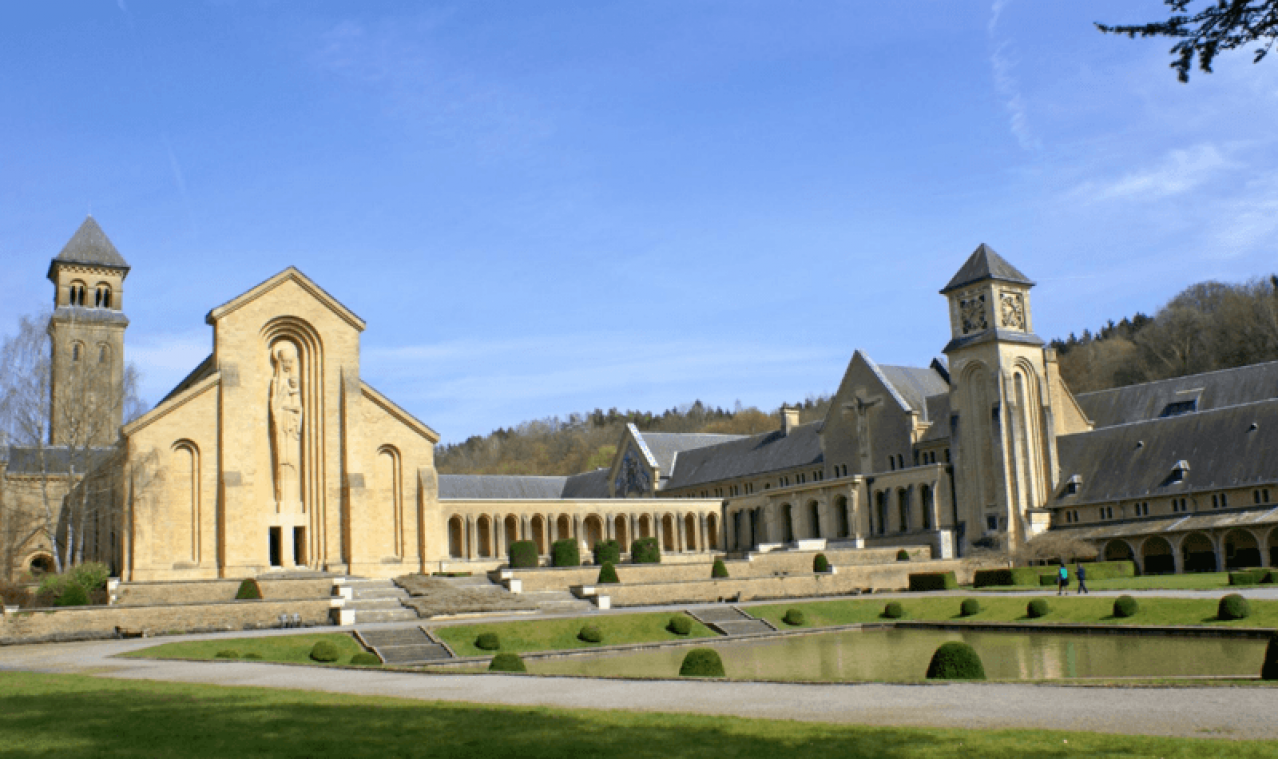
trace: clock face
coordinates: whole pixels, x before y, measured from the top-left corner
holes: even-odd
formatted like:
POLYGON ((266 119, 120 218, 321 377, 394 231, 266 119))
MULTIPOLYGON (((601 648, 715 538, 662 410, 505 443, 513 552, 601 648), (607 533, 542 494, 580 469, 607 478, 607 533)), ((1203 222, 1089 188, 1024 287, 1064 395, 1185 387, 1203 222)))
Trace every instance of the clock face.
POLYGON ((1001 317, 1003 326, 1022 330, 1026 328, 1024 309, 1023 296, 1018 293, 1003 292, 1001 296, 1001 317))
POLYGON ((643 495, 651 491, 651 480, 648 470, 640 461, 633 448, 629 448, 623 458, 614 485, 616 495, 620 497, 643 495))
POLYGON ((959 302, 962 332, 966 334, 987 329, 985 294, 973 295, 961 298, 959 302))

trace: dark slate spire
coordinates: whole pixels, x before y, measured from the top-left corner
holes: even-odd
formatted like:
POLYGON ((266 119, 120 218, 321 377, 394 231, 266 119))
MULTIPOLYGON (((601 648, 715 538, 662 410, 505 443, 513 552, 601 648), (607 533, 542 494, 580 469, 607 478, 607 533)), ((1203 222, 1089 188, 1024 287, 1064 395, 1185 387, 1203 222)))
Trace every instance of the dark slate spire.
MULTIPOLYGON (((129 266, 92 216, 88 216, 52 263, 70 263, 109 267, 128 270, 129 266)), ((49 275, 52 276, 52 264, 49 275)))
POLYGON ((979 281, 990 279, 1032 286, 1036 284, 985 244, 981 243, 950 281, 939 293, 944 294, 979 281))

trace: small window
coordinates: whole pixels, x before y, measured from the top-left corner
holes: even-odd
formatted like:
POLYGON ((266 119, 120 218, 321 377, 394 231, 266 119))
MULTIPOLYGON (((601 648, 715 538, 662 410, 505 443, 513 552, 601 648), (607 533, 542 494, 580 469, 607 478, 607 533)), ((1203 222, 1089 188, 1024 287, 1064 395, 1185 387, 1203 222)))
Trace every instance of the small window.
POLYGON ((944 452, 945 463, 951 463, 951 458, 950 449, 946 448, 944 452))
POLYGON ((992 515, 986 517, 987 523, 987 529, 990 531, 996 531, 998 528, 998 520, 996 516, 992 515))
POLYGON ((1189 400, 1173 402, 1166 405, 1160 415, 1160 418, 1166 418, 1194 412, 1197 410, 1197 398, 1189 400))
POLYGON ((78 362, 81 360, 82 348, 80 343, 77 342, 72 344, 72 362, 78 362))
POLYGON ((110 286, 100 282, 95 289, 95 307, 100 308, 112 308, 112 294, 110 286))
POLYGON ((1225 508, 1228 506, 1227 495, 1226 493, 1220 493, 1220 507, 1225 508))

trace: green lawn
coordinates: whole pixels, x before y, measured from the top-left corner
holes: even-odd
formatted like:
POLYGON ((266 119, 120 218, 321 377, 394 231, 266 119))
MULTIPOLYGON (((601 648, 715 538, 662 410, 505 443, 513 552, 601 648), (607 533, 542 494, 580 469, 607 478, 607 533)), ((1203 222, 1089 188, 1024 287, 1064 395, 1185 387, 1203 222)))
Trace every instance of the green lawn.
MULTIPOLYGON (((1087 579, 1088 590, 1225 590, 1230 588, 1228 571, 1217 573, 1204 573, 1126 577, 1102 580, 1087 579)), ((1031 589, 1055 590, 1055 586, 1027 585, 1016 586, 994 586, 975 589, 977 593, 1033 590, 1031 589)), ((1071 564, 1070 573, 1070 591, 1077 591, 1077 578, 1071 564)))
POLYGON ((213 659, 219 651, 234 650, 242 657, 249 653, 256 653, 263 661, 272 662, 318 664, 309 658, 309 654, 315 643, 321 640, 329 640, 337 646, 340 656, 334 664, 348 664, 352 655, 365 651, 350 634, 342 633, 311 633, 292 635, 176 642, 162 644, 121 655, 136 658, 185 659, 213 659))
POLYGON ((285 690, 107 679, 82 676, 5 672, 0 673, 0 744, 10 759, 102 757, 339 757, 349 759, 396 757, 625 757, 631 759, 686 757, 776 758, 789 756, 922 758, 948 756, 1009 757, 1278 757, 1278 746, 1271 742, 1186 739, 1035 730, 987 731, 867 727, 694 715, 497 707, 285 690))
MULTIPOLYGON (((905 610, 905 620, 952 621, 959 620, 1013 622, 1062 622, 1092 624, 1195 625, 1278 628, 1278 601, 1250 600, 1251 616, 1243 620, 1224 622, 1215 619, 1218 599, 1138 598, 1140 612, 1134 617, 1123 619, 1112 617, 1113 597, 1047 596, 1051 612, 1042 619, 1028 619, 1025 608, 1032 598, 1003 596, 991 594, 972 594, 980 603, 983 611, 972 617, 959 617, 961 596, 938 596, 896 597, 905 610)), ((788 608, 796 608, 804 611, 808 628, 885 621, 881 615, 888 600, 881 599, 849 599, 743 607, 748 613, 767 620, 780 629, 794 629, 780 621, 788 608)))
POLYGON ((494 632, 500 637, 501 651, 522 653, 568 649, 595 648, 603 646, 637 643, 662 642, 687 638, 718 637, 715 633, 693 619, 690 636, 679 636, 669 632, 664 628, 676 612, 598 616, 583 618, 532 620, 498 623, 438 627, 433 631, 460 656, 485 656, 494 653, 476 648, 473 643, 481 633, 494 632), (596 645, 578 640, 578 633, 585 624, 597 625, 603 634, 603 640, 596 645))

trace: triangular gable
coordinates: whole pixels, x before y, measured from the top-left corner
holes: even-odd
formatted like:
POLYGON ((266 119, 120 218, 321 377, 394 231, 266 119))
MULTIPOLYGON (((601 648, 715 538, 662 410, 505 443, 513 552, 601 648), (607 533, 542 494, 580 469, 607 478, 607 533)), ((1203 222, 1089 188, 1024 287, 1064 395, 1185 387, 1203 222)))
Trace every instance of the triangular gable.
POLYGON ((831 423, 836 412, 841 412, 840 399, 853 390, 848 386, 852 381, 852 376, 858 361, 862 362, 881 385, 883 389, 898 405, 904 414, 914 410, 886 377, 876 364, 868 356, 858 349, 854 353, 844 373, 839 386, 827 411, 823 422, 826 426, 831 423))
POLYGON ((427 425, 420 421, 362 380, 360 380, 360 388, 363 396, 385 411, 393 417, 427 439, 433 444, 439 443, 440 435, 427 425))
POLYGON ((365 328, 365 321, 359 317, 330 295, 295 267, 290 267, 232 300, 211 310, 206 317, 206 322, 212 325, 225 316, 291 281, 301 287, 358 331, 362 332, 365 328))

